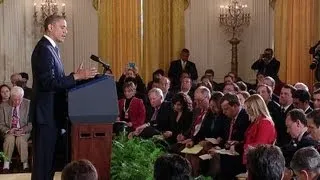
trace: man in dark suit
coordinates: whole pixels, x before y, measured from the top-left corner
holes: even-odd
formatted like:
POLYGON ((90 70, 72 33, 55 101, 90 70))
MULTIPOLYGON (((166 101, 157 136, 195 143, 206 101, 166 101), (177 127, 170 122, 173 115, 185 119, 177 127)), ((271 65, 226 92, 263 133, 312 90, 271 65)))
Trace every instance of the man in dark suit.
POLYGON ((172 87, 175 87, 179 85, 180 83, 180 79, 179 79, 182 72, 186 72, 189 74, 190 74, 192 80, 194 81, 198 79, 198 75, 197 71, 196 66, 193 62, 189 61, 189 57, 190 53, 188 49, 182 49, 182 50, 180 54, 180 59, 171 62, 170 67, 168 73, 168 77, 171 79, 172 87))
POLYGON ((314 146, 318 144, 317 141, 313 140, 311 136, 308 132, 307 121, 304 111, 300 109, 292 109, 288 114, 286 120, 286 124, 287 130, 291 137, 291 139, 290 143, 286 145, 281 148, 283 153, 286 160, 286 167, 288 167, 293 156, 296 151, 301 148, 310 146, 314 146))
POLYGON ((32 180, 52 180, 54 175, 54 160, 55 148, 58 136, 61 132, 67 113, 66 90, 75 86, 77 80, 83 80, 93 78, 97 73, 97 69, 84 69, 82 63, 76 73, 72 73, 67 76, 65 74, 57 44, 63 42, 67 33, 67 25, 64 17, 57 15, 52 15, 45 19, 44 26, 45 34, 37 44, 32 54, 31 58, 33 78, 33 93, 30 108, 30 117, 32 121, 34 129, 33 134, 33 164, 32 180))
POLYGON ((309 103, 311 98, 309 92, 305 90, 299 89, 295 91, 293 95, 293 106, 298 109, 302 109, 306 115, 307 114, 310 113, 313 109, 311 108, 309 103))
POLYGON ((28 99, 29 100, 31 99, 32 93, 32 89, 27 86, 27 81, 29 80, 29 76, 26 72, 22 72, 18 74, 22 75, 21 76, 21 80, 17 82, 16 81, 17 86, 19 86, 23 88, 24 92, 24 98, 28 99))
POLYGON ((252 64, 251 69, 256 70, 258 70, 256 71, 263 74, 266 76, 270 76, 277 81, 279 79, 278 77, 278 73, 280 66, 280 62, 276 59, 273 56, 273 51, 271 48, 267 48, 257 61, 255 61, 253 65, 252 64))
POLYGON ((294 108, 293 103, 293 95, 296 90, 292 85, 287 84, 282 87, 280 94, 279 102, 280 106, 280 115, 279 119, 273 119, 277 132, 277 145, 280 147, 290 142, 290 136, 287 132, 285 122, 286 117, 288 112, 294 108))

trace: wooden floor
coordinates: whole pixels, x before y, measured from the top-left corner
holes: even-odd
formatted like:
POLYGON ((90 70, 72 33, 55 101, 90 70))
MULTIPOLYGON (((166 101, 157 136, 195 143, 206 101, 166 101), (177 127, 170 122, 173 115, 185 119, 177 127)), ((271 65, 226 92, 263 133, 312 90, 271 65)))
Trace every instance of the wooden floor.
MULTIPOLYGON (((31 173, 20 173, 22 174, 18 173, 20 174, 0 174, 0 180, 30 180, 31 178, 31 173)), ((54 180, 61 180, 61 172, 56 172, 55 175, 54 180)))

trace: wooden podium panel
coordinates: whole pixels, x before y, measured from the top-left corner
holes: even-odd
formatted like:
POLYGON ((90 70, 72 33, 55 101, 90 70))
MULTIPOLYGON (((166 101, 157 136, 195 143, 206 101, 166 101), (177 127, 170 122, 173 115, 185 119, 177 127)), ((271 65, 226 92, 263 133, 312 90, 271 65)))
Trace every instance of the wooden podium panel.
POLYGON ((101 123, 89 124, 81 123, 77 123, 72 125, 71 146, 71 152, 72 160, 87 159, 93 163, 97 170, 99 178, 99 180, 109 180, 110 178, 111 148, 112 150, 112 123, 101 123))

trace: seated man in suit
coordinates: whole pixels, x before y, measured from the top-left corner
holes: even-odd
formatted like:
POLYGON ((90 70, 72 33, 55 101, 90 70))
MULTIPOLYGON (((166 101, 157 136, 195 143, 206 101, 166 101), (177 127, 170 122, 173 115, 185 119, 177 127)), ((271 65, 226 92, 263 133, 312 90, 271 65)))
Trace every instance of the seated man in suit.
POLYGON ((286 145, 281 148, 285 158, 286 162, 286 167, 289 167, 291 159, 296 151, 304 147, 312 146, 316 146, 318 143, 314 140, 312 138, 310 134, 308 133, 307 120, 303 110, 299 109, 292 109, 288 114, 286 120, 287 131, 290 135, 292 139, 290 143, 286 145))
POLYGON ((22 78, 20 82, 19 80, 16 84, 18 84, 16 85, 22 87, 24 91, 24 98, 31 100, 32 90, 32 89, 27 86, 27 82, 29 79, 29 75, 25 72, 20 72, 22 73, 18 73, 20 74, 22 78))
POLYGON ((159 87, 162 91, 164 96, 165 101, 167 101, 171 102, 172 98, 174 94, 170 91, 169 92, 170 86, 170 81, 167 77, 163 76, 160 79, 159 87))
POLYGON ((16 86, 17 84, 16 83, 22 80, 22 76, 18 73, 15 73, 11 75, 10 78, 12 86, 16 86))
POLYGON ((287 84, 282 87, 280 94, 279 102, 280 106, 280 115, 279 119, 273 119, 277 132, 277 144, 280 148, 281 147, 289 143, 291 138, 290 137, 286 130, 287 129, 285 123, 286 117, 288 112, 294 108, 293 103, 293 95, 296 90, 292 85, 287 84))
POLYGON ((21 162, 23 163, 23 170, 27 171, 29 167, 28 164, 28 141, 32 127, 31 123, 28 122, 28 118, 29 108, 30 101, 23 98, 24 92, 22 88, 15 85, 11 90, 11 94, 10 101, 1 105, 0 108, 0 130, 4 135, 4 142, 3 147, 5 155, 9 159, 5 160, 3 168, 4 172, 9 172, 10 166, 10 161, 16 144, 16 146, 21 158, 21 162))
POLYGON ((168 76, 171 80, 173 88, 174 87, 180 84, 179 79, 179 78, 183 71, 184 71, 190 74, 191 76, 192 81, 196 81, 198 79, 198 75, 197 71, 196 66, 193 62, 189 61, 189 59, 190 53, 188 49, 182 49, 181 53, 180 54, 180 59, 171 62, 170 67, 168 72, 168 76))
POLYGON ((309 102, 310 104, 310 95, 308 91, 301 89, 299 89, 295 91, 293 95, 293 105, 295 108, 302 109, 304 112, 306 114, 312 111, 313 109, 311 108, 309 102))
POLYGON ((147 116, 146 123, 136 128, 132 135, 140 136, 144 138, 150 138, 154 136, 155 135, 160 135, 161 133, 169 130, 169 123, 171 107, 171 103, 169 102, 164 101, 164 97, 161 89, 157 88, 154 88, 149 91, 148 95, 150 104, 151 107, 147 107, 147 116))

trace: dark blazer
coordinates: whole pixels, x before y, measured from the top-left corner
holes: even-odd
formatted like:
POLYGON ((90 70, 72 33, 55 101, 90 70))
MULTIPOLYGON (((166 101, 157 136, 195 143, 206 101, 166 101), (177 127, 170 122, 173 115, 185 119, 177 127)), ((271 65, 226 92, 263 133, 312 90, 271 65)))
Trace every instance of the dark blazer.
MULTIPOLYGON (((146 112, 145 107, 142 100, 135 97, 134 96, 130 103, 128 112, 129 118, 129 119, 132 124, 133 129, 135 129, 144 123, 146 115, 146 112)), ((124 112, 123 110, 125 99, 122 99, 118 101, 119 115, 120 117, 124 117, 124 112)), ((122 119, 121 119, 122 121, 124 120, 122 119)))
MULTIPOLYGON (((234 125, 233 126, 233 130, 231 135, 231 139, 232 141, 236 141, 243 142, 244 140, 244 135, 246 131, 250 124, 249 117, 245 109, 241 109, 241 110, 239 113, 234 125)), ((230 127, 231 123, 228 123, 224 132, 225 132, 223 140, 224 140, 225 143, 228 139, 229 133, 230 131, 230 127)))
POLYGON ((31 61, 32 65, 33 81, 33 96, 31 102, 31 118, 35 124, 47 125, 53 127, 57 127, 61 126, 64 122, 67 113, 66 90, 76 85, 73 75, 65 76, 64 69, 63 65, 59 57, 54 48, 49 41, 44 36, 38 43, 33 51, 31 61))
POLYGON ((295 140, 293 139, 287 144, 281 148, 282 151, 286 161, 286 167, 289 167, 290 163, 291 160, 295 152, 300 149, 304 147, 312 146, 316 147, 318 144, 318 142, 312 139, 311 135, 307 132, 305 132, 302 137, 300 141, 295 140))
POLYGON ((63 66, 58 54, 49 40, 43 37, 37 44, 32 54, 31 60, 33 77, 33 95, 31 99, 30 110, 30 117, 33 123, 34 132, 33 137, 33 152, 34 150, 33 165, 32 180, 48 180, 53 179, 54 171, 53 163, 54 165, 56 143, 59 135, 60 130, 66 122, 67 111, 66 90, 75 86, 76 82, 72 74, 68 76, 65 75, 63 66), (45 156, 40 155, 45 153, 45 156))
POLYGON ((251 67, 251 69, 256 70, 260 73, 264 74, 266 76, 270 76, 275 79, 277 76, 278 78, 279 67, 280 69, 280 62, 276 59, 274 58, 267 64, 266 65, 264 61, 260 59, 256 61, 255 61, 251 67))
POLYGON ((155 128, 159 131, 161 132, 169 130, 169 125, 170 113, 172 108, 171 107, 171 103, 169 102, 164 101, 161 105, 155 121, 150 121, 154 112, 154 108, 151 108, 151 111, 147 112, 147 121, 151 124, 149 125, 155 128))
POLYGON ((167 141, 171 143, 176 143, 177 141, 177 137, 179 134, 183 134, 187 133, 190 128, 192 124, 192 122, 193 112, 188 111, 182 112, 182 114, 179 119, 178 122, 176 120, 178 113, 173 111, 171 111, 170 118, 169 127, 169 131, 173 132, 172 133, 172 135, 167 141))
MULTIPOLYGON (((214 120, 214 116, 212 112, 210 111, 208 111, 205 116, 202 123, 199 131, 195 136, 192 134, 191 133, 191 129, 195 128, 194 127, 194 123, 191 127, 190 132, 189 130, 189 135, 194 143, 194 144, 198 144, 201 141, 208 137, 211 137, 213 129, 211 127, 213 126, 211 126, 214 120)), ((195 117, 194 119, 198 116, 193 116, 195 117)))
MULTIPOLYGON (((183 70, 180 58, 179 60, 171 61, 170 67, 168 72, 168 76, 171 80, 171 83, 172 87, 179 85, 180 79, 180 75, 182 74, 183 70)), ((196 66, 193 62, 189 61, 187 61, 184 72, 185 71, 187 72, 191 75, 191 79, 193 80, 197 80, 198 78, 198 73, 196 67, 196 66)))
POLYGON ((31 100, 32 94, 32 89, 26 86, 23 88, 24 92, 24 98, 26 99, 31 100))
POLYGON ((280 147, 281 147, 289 143, 291 139, 290 135, 287 132, 287 128, 285 122, 286 117, 287 113, 293 109, 294 108, 292 104, 291 104, 285 112, 282 112, 280 108, 280 117, 276 119, 273 119, 274 121, 277 132, 277 142, 276 144, 280 147))

